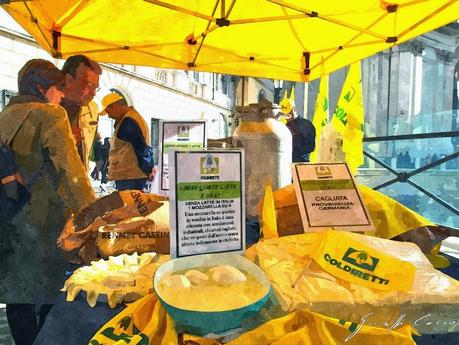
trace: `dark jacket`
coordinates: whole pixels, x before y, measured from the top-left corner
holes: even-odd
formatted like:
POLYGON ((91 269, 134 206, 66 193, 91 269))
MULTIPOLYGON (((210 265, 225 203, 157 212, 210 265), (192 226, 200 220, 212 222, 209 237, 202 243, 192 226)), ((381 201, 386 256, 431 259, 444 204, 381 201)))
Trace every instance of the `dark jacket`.
POLYGON ((314 151, 315 147, 315 140, 316 132, 313 124, 309 120, 302 118, 297 117, 287 122, 287 126, 292 134, 292 162, 309 162, 309 154, 314 151))
POLYGON ((0 221, 0 303, 31 303, 35 304, 52 303, 62 285, 67 264, 56 247, 56 241, 70 213, 84 207, 96 199, 82 163, 78 155, 75 142, 65 110, 60 106, 49 104, 30 96, 18 96, 11 99, 10 103, 0 114, 0 133, 7 133, 12 123, 19 113, 29 111, 31 107, 37 107, 27 118, 18 132, 12 144, 21 173, 26 183, 35 180, 30 187, 31 201, 8 223, 0 221))

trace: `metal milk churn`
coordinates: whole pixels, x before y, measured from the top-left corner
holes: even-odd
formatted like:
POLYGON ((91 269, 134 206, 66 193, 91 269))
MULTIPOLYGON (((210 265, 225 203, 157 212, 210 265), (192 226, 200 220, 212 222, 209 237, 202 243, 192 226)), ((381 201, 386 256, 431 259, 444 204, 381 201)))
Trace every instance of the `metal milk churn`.
POLYGON ((246 212, 246 218, 254 220, 259 216, 258 204, 263 197, 265 184, 267 177, 271 180, 273 191, 291 183, 291 172, 290 167, 292 155, 292 137, 290 131, 285 125, 274 118, 272 105, 268 100, 264 100, 257 104, 252 104, 242 107, 237 107, 236 111, 240 114, 241 120, 233 135, 233 146, 244 148, 245 154, 246 212))

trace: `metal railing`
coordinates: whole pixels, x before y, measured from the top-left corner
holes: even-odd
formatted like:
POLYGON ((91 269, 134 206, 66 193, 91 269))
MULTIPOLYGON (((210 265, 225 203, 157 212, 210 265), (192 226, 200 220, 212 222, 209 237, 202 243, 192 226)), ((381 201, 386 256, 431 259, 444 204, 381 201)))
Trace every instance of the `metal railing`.
MULTIPOLYGON (((416 169, 409 172, 402 171, 398 171, 376 157, 372 154, 364 150, 363 154, 396 176, 396 177, 373 188, 376 190, 383 188, 398 182, 407 183, 420 191, 453 213, 459 216, 459 210, 452 205, 423 187, 411 180, 411 177, 449 161, 459 157, 459 151, 453 153, 424 165, 416 169)), ((393 135, 391 136, 367 137, 362 140, 367 143, 369 142, 392 141, 403 140, 424 139, 454 137, 459 137, 459 131, 450 131, 448 132, 427 133, 419 134, 393 135)))

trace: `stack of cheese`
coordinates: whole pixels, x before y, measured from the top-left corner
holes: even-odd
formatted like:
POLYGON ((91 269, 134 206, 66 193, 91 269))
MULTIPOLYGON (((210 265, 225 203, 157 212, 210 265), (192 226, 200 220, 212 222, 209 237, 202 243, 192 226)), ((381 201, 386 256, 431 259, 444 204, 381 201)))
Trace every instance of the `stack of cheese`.
POLYGON ((65 283, 61 291, 67 291, 67 301, 72 302, 81 291, 85 292, 87 301, 91 308, 95 306, 100 295, 103 295, 111 308, 122 302, 131 302, 152 292, 153 290, 153 277, 158 266, 169 259, 169 255, 156 255, 156 253, 146 253, 139 255, 135 253, 130 255, 123 254, 118 256, 110 256, 108 260, 103 260, 93 261, 90 265, 79 268, 72 275, 65 283))
POLYGON ((430 263, 417 246, 413 244, 380 239, 375 237, 365 237, 369 245, 398 259, 412 263, 417 267, 412 289, 406 292, 377 290, 342 280, 327 273, 312 259, 316 240, 320 233, 307 233, 307 234, 283 237, 260 242, 248 249, 245 256, 259 264, 269 278, 284 311, 307 309, 339 319, 385 328, 396 327, 409 322, 421 333, 459 332, 459 282, 434 269, 430 263))

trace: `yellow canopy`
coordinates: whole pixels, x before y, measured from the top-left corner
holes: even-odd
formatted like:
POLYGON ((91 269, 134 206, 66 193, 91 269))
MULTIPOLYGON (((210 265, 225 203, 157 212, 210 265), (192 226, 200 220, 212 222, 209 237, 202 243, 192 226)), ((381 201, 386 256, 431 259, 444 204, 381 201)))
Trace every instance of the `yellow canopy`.
POLYGON ((31 1, 3 0, 8 4, 1 6, 38 41, 52 56, 65 58, 75 54, 84 54, 99 62, 105 62, 185 69, 298 81, 308 81, 424 33, 459 19, 459 0, 396 0, 388 2, 377 0, 344 1, 340 0, 165 0, 35 0, 31 1))

